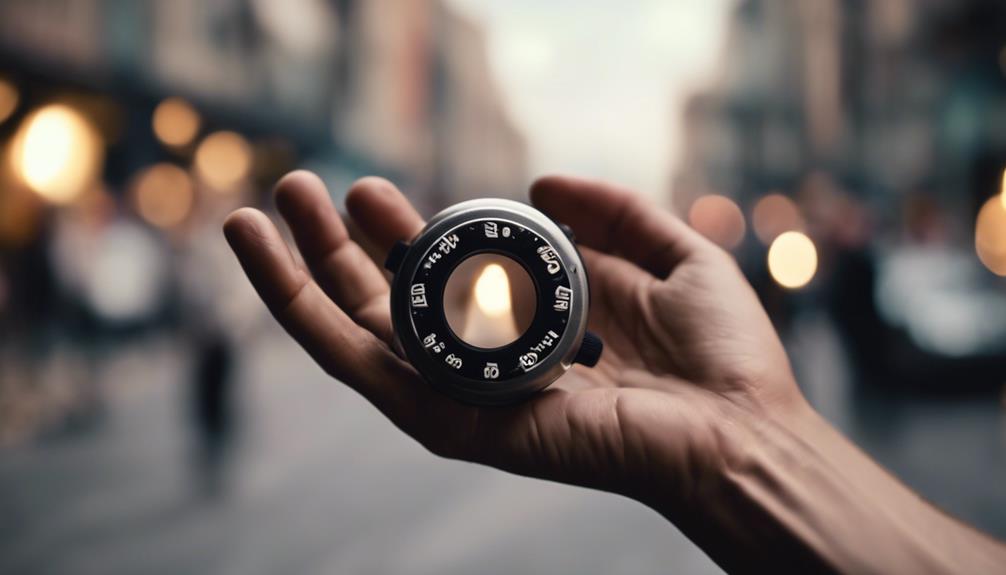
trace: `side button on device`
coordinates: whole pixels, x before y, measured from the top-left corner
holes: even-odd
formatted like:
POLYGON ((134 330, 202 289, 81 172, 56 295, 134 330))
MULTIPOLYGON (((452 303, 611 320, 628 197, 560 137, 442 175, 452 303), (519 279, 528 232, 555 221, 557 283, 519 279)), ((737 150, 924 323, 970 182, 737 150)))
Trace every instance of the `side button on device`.
POLYGON ((556 222, 558 226, 563 232, 569 240, 575 243, 576 239, 575 235, 571 227, 566 224, 560 222, 556 222))
POLYGON ((386 269, 396 275, 400 267, 409 248, 409 245, 401 241, 397 241, 391 248, 384 265, 386 269))
POLYGON ((603 341, 597 336, 590 332, 586 332, 580 347, 573 361, 588 367, 594 367, 598 362, 603 350, 603 341))

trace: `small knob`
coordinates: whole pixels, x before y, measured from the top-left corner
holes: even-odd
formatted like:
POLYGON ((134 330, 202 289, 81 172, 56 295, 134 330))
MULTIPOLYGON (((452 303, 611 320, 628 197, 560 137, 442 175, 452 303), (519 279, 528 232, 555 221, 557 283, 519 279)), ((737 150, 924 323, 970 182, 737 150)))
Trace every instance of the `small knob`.
POLYGON ((394 274, 397 273, 409 248, 409 245, 401 241, 396 241, 394 245, 391 248, 384 264, 385 268, 394 274))
POLYGON ((586 332, 582 341, 579 349, 573 361, 588 367, 594 367, 598 362, 603 350, 603 342, 598 336, 590 332, 586 332))
POLYGON ((558 226, 563 232, 569 240, 575 243, 576 241, 575 233, 573 231, 571 227, 564 223, 556 222, 558 226))

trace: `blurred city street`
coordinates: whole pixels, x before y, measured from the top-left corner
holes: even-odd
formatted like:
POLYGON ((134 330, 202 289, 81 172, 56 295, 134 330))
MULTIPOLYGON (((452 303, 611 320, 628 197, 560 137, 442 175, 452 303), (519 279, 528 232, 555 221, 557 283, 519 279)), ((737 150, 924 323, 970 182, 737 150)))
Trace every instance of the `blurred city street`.
POLYGON ((43 449, 8 450, 0 461, 0 573, 403 573, 416 574, 541 572, 558 573, 623 573, 664 572, 669 565, 691 573, 716 572, 715 566, 660 516, 638 504, 619 497, 503 474, 487 468, 436 458, 395 428, 355 393, 329 379, 277 327, 243 353, 240 371, 245 385, 239 392, 243 423, 227 487, 217 493, 204 491, 201 477, 193 476, 184 395, 188 391, 178 356, 161 341, 122 349, 107 368, 107 385, 128 388, 109 409, 109 418, 92 430, 46 439, 43 449))
MULTIPOLYGON (((355 393, 329 379, 277 328, 268 330, 241 353, 238 439, 233 460, 224 464, 223 487, 209 488, 192 464, 194 438, 188 435, 184 361, 166 340, 154 340, 120 348, 102 369, 104 385, 118 390, 105 420, 82 432, 59 434, 42 439, 42 446, 7 450, 0 462, 0 573, 388 573, 421 574, 543 572, 554 573, 606 573, 719 572, 716 566, 659 515, 628 499, 504 474, 487 468, 436 458, 391 425, 355 393)), ((1001 537, 1006 535, 1006 412, 993 400, 985 398, 940 400, 858 396, 843 375, 841 352, 826 324, 812 318, 799 328, 801 342, 790 347, 811 400, 866 450, 924 496, 951 513, 1001 537)))
MULTIPOLYGON (((279 222, 272 189, 285 172, 315 171, 341 211, 353 181, 375 174, 394 183, 424 218, 473 197, 527 201, 528 186, 539 176, 562 173, 613 182, 669 212, 733 256, 786 344, 799 384, 814 406, 865 451, 936 506, 999 538, 1006 538, 1006 5, 1002 0, 706 0, 573 1, 471 0, 0 0, 0 574, 264 573, 719 573, 719 568, 664 518, 632 500, 437 458, 395 428, 359 396, 326 376, 269 316, 221 234, 225 218, 237 208, 254 206, 279 222)), ((525 328, 512 306, 486 326, 515 336, 525 328)), ((346 218, 351 237, 367 226, 346 218)))

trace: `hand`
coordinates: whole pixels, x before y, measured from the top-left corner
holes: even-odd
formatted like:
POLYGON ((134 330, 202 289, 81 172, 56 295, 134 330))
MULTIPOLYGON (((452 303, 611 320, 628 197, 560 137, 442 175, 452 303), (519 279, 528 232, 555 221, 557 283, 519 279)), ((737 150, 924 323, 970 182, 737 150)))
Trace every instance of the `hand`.
MULTIPOLYGON (((999 572, 1006 561, 1004 545, 942 514, 884 471, 817 415, 800 395, 779 340, 756 297, 730 257, 675 218, 627 192, 602 184, 556 177, 539 180, 530 190, 534 205, 576 231, 591 281, 590 327, 604 339, 607 350, 593 370, 577 366, 541 394, 517 406, 486 408, 463 405, 437 393, 390 348, 389 286, 379 268, 351 238, 320 180, 312 174, 296 171, 277 184, 276 201, 311 272, 299 268, 273 223, 261 212, 245 208, 230 215, 224 231, 254 286, 274 315, 328 373, 359 391, 400 427, 436 454, 485 463, 513 472, 609 490, 637 498, 663 513, 728 571, 843 572, 999 572)), ((384 179, 368 178, 355 183, 347 198, 347 209, 364 234, 385 253, 396 240, 412 239, 424 223, 402 194, 384 179)))
MULTIPOLYGON (((351 238, 320 179, 307 172, 295 172, 280 180, 275 199, 311 272, 299 268, 276 228, 263 213, 246 208, 233 213, 225 224, 225 234, 258 292, 277 319, 329 374, 356 389, 406 432, 436 454, 488 464, 512 472, 609 490, 674 507, 689 505, 706 479, 715 476, 729 456, 730 427, 754 418, 777 419, 805 406, 771 323, 731 257, 670 214, 644 202, 639 196, 604 184, 554 176, 537 181, 530 192, 533 203, 551 217, 572 227, 578 238, 591 282, 590 327, 607 345, 600 363, 593 369, 576 366, 544 392, 523 403, 508 407, 483 408, 460 404, 434 391, 410 366, 392 351, 388 284, 382 271, 351 238)), ((365 235, 385 253, 396 240, 411 240, 425 224, 403 195, 387 181, 369 177, 355 183, 347 197, 348 212, 365 235)))

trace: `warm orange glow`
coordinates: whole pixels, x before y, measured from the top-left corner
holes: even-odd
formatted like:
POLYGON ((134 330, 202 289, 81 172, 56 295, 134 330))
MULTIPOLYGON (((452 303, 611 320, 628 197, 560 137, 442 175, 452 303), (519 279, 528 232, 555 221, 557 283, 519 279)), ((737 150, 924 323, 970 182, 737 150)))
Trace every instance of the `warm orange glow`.
POLYGON ((803 221, 798 208, 794 202, 787 197, 777 193, 766 195, 755 204, 752 214, 752 228, 757 238, 765 245, 770 245, 775 238, 787 231, 799 231, 803 229, 803 221))
POLYGON ((474 298, 480 310, 485 314, 492 317, 498 317, 510 314, 512 310, 510 289, 508 277, 502 266, 494 263, 486 266, 477 279, 474 288, 474 298))
POLYGON ((160 163, 145 169, 137 178, 133 187, 133 201, 138 214, 148 223, 161 228, 171 228, 183 222, 190 212, 194 201, 194 186, 187 172, 177 166, 167 163, 160 163))
POLYGON ((1006 276, 1006 207, 999 194, 985 202, 978 214, 975 231, 975 245, 977 254, 982 263, 992 272, 1000 276, 1006 276))
POLYGON ((200 178, 211 187, 220 191, 231 191, 248 176, 251 167, 252 155, 250 146, 243 136, 234 132, 222 131, 208 135, 200 144, 195 154, 195 165, 200 178))
POLYGON ((152 119, 152 126, 155 134, 161 142, 169 146, 181 147, 190 144, 195 138, 200 128, 201 120, 197 111, 187 102, 179 98, 168 98, 160 103, 155 110, 152 119))
POLYGON ((31 189, 47 200, 59 204, 67 203, 73 200, 93 184, 98 175, 103 159, 103 146, 97 131, 79 112, 65 105, 56 104, 46 106, 32 113, 24 122, 15 137, 12 153, 13 166, 18 177, 31 189))
POLYGON ((774 280, 785 288, 794 289, 802 287, 812 279, 816 272, 818 260, 816 248, 810 238, 800 232, 790 231, 780 235, 772 242, 768 254, 768 265, 770 273, 774 280))
POLYGON ((463 340, 478 347, 493 348, 506 344, 516 339, 521 333, 516 324, 513 313, 510 284, 507 274, 503 267, 496 263, 490 263, 482 269, 472 287, 473 293, 461 336, 463 340))
POLYGON ((737 204, 727 197, 716 195, 707 195, 699 198, 692 204, 688 218, 692 227, 717 244, 727 249, 731 249, 739 245, 743 239, 746 228, 744 216, 737 204))
POLYGON ((1004 168, 1002 176, 999 196, 1004 209, 1006 209, 1006 168, 1004 168))
POLYGON ((10 82, 0 77, 0 123, 2 123, 12 115, 16 109, 19 102, 19 93, 15 86, 10 82))

